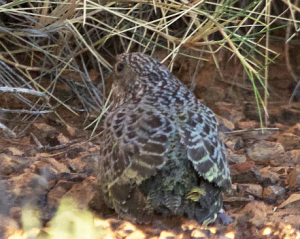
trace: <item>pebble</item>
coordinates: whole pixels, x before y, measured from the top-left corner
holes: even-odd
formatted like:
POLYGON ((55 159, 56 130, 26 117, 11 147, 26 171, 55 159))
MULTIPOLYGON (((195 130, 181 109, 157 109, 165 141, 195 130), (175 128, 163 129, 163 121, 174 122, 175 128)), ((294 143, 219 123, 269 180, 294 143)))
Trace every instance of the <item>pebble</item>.
POLYGON ((215 104, 217 107, 217 112, 219 112, 219 116, 220 115, 230 121, 234 124, 241 121, 242 120, 246 118, 242 112, 242 111, 236 109, 238 108, 237 105, 229 103, 223 102, 218 102, 215 104))
POLYGON ((161 232, 159 238, 160 239, 176 239, 179 237, 175 237, 177 236, 173 233, 169 231, 165 231, 165 230, 161 232))
POLYGON ((260 197, 262 195, 263 191, 263 189, 261 185, 257 184, 238 184, 238 189, 239 191, 243 191, 255 196, 260 197))
POLYGON ((246 121, 242 121, 237 123, 237 128, 242 129, 250 129, 258 127, 259 125, 257 121, 253 121, 250 120, 246 121))
POLYGON ((248 148, 247 153, 248 151, 248 156, 254 161, 259 161, 272 159, 279 156, 284 154, 284 149, 282 145, 280 143, 276 142, 262 141, 258 141, 250 147, 248 148))
POLYGON ((291 133, 283 133, 278 137, 277 142, 279 142, 284 147, 285 151, 288 151, 296 149, 300 149, 300 137, 291 133))
POLYGON ((296 149, 298 150, 293 150, 285 152, 284 155, 276 157, 274 161, 278 163, 283 163, 287 166, 292 166, 299 165, 300 163, 300 150, 296 149))
POLYGON ((273 186, 269 186, 265 188, 264 188, 262 197, 272 202, 275 202, 279 197, 284 195, 286 191, 283 187, 275 185, 271 185, 273 186))
POLYGON ((128 236, 124 238, 128 239, 145 239, 146 237, 146 236, 141 230, 137 230, 135 231, 128 236))
POLYGON ((228 154, 227 155, 227 159, 229 164, 235 164, 239 163, 246 162, 246 157, 243 153, 243 155, 236 154, 231 151, 232 150, 227 150, 228 154))
POLYGON ((273 168, 269 166, 268 166, 259 170, 259 175, 261 179, 261 182, 264 183, 265 187, 267 185, 274 184, 279 181, 280 177, 281 176, 277 173, 273 172, 273 168))

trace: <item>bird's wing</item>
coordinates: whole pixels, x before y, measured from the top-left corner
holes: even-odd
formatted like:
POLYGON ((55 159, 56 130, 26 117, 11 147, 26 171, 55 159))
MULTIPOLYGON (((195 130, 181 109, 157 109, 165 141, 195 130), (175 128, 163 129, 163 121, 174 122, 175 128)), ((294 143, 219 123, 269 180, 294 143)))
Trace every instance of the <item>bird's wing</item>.
POLYGON ((224 189, 230 190, 231 186, 230 172, 226 160, 226 152, 223 144, 219 137, 217 126, 217 124, 214 113, 207 107, 199 103, 193 110, 189 109, 183 109, 180 115, 178 116, 179 120, 179 131, 181 138, 181 142, 186 146, 188 158, 191 161, 198 174, 210 182, 213 182, 220 187, 224 189))
MULTIPOLYGON (((166 160, 166 154, 169 149, 169 140, 170 134, 174 133, 174 125, 167 117, 152 109, 142 108, 135 105, 129 105, 125 108, 121 108, 108 115, 106 122, 106 126, 102 138, 100 157, 100 172, 103 184, 102 187, 105 193, 114 185, 138 185, 144 180, 156 174, 157 170, 165 164, 166 160)), ((127 191, 123 188, 124 197, 129 195, 130 186, 127 191)))

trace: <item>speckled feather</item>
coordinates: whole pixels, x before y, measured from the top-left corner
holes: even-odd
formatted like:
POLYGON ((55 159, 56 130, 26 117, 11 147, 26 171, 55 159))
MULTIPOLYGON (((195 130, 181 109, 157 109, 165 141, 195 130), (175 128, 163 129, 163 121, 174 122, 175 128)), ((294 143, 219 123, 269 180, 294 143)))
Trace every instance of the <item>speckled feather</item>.
POLYGON ((100 164, 100 179, 106 203, 116 211, 121 218, 140 223, 151 222, 154 210, 164 215, 187 214, 189 218, 195 219, 201 223, 205 221, 211 222, 215 220, 217 212, 222 208, 222 191, 230 190, 231 186, 230 172, 226 160, 225 148, 218 135, 216 118, 211 110, 199 102, 196 98, 167 68, 151 57, 140 53, 117 55, 112 92, 113 104, 104 122, 105 128, 101 137, 100 164))

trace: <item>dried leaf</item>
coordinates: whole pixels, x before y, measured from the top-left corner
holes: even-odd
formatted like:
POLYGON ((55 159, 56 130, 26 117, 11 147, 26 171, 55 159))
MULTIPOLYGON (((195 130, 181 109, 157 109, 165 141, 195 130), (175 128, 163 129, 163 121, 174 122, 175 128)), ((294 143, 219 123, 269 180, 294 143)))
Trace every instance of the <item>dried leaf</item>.
POLYGON ((296 167, 289 173, 288 178, 288 186, 291 188, 296 186, 297 173, 296 168, 296 167))
POLYGON ((280 205, 279 204, 278 208, 283 208, 289 204, 294 203, 292 202, 299 201, 300 199, 300 194, 292 194, 289 198, 280 205))

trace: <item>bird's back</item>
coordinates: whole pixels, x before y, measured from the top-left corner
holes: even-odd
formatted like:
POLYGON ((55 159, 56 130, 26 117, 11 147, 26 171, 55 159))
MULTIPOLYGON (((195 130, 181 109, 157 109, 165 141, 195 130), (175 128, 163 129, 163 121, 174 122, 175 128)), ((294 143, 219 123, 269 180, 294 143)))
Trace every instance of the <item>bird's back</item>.
MULTIPOLYGON (((189 218, 195 219, 201 223, 206 220, 213 221, 217 212, 222 208, 222 191, 229 190, 231 186, 230 176, 224 146, 219 138, 216 119, 212 111, 198 101, 192 93, 175 77, 164 67, 153 61, 157 65, 153 66, 154 71, 146 75, 136 72, 138 78, 145 86, 140 88, 135 95, 131 90, 129 95, 133 100, 126 98, 119 101, 110 112, 105 120, 105 128, 102 136, 100 168, 101 183, 107 204, 114 209, 122 218, 137 222, 150 222, 154 211, 167 215, 187 214, 189 218), (144 83, 150 79, 152 80, 148 85, 144 83)), ((119 57, 123 63, 129 65, 128 71, 133 68, 128 59, 138 59, 128 54, 119 57)), ((117 92, 119 96, 124 98, 123 92, 117 92)), ((148 56, 137 54, 147 60, 148 56)), ((148 61, 152 63, 152 58, 148 61)))

